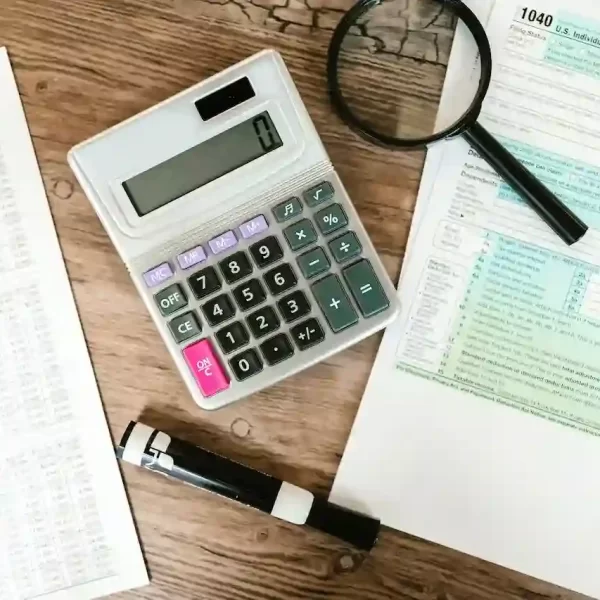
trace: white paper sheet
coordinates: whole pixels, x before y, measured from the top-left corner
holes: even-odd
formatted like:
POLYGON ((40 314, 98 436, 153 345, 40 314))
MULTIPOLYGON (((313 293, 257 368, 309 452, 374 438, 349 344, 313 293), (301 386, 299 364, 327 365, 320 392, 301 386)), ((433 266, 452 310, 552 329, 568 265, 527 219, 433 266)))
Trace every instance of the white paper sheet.
POLYGON ((14 78, 5 49, 0 48, 0 599, 84 600, 143 585, 148 579, 81 328, 14 78))
MULTIPOLYGON (((583 240, 572 248, 566 248, 461 140, 450 142, 429 159, 418 209, 418 228, 412 237, 399 291, 403 309, 399 321, 386 332, 332 491, 332 500, 380 517, 384 524, 579 592, 600 598, 600 576, 595 555, 600 518, 600 479, 595 475, 600 461, 600 173, 600 3, 591 0, 519 2, 506 0, 495 3, 487 28, 495 58, 494 81, 481 120, 593 227, 583 240)), ((455 51, 452 56, 445 102, 462 91, 451 84, 455 71, 474 59, 467 52, 455 51)), ((468 3, 477 11, 482 4, 473 0, 468 3)))

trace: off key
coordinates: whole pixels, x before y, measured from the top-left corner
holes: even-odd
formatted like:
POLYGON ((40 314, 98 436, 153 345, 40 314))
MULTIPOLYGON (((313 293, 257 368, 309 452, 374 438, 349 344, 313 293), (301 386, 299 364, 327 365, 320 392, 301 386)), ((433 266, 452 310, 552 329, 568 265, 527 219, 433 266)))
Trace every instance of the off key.
POLYGON ((226 389, 230 386, 230 379, 227 373, 222 366, 216 354, 210 341, 205 339, 187 347, 183 351, 183 355, 204 397, 210 397, 226 389))

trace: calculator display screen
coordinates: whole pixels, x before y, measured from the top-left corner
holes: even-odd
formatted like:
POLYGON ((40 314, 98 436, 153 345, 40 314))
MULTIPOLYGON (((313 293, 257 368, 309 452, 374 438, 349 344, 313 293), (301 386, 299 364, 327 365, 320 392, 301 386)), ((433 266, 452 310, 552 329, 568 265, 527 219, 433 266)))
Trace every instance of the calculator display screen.
POLYGON ((202 143, 183 152, 124 182, 123 186, 139 216, 143 216, 281 147, 283 142, 268 112, 265 111, 202 143))

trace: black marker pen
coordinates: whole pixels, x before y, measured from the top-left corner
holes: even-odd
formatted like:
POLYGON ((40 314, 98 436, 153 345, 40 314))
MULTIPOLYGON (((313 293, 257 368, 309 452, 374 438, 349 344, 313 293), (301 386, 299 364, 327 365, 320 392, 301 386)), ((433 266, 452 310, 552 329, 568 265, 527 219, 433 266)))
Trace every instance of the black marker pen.
POLYGON ((363 550, 371 550, 376 543, 380 527, 380 521, 332 504, 323 498, 316 497, 310 492, 215 454, 185 441, 177 439, 144 424, 132 421, 127 428, 117 450, 118 457, 125 461, 174 478, 198 488, 208 490, 222 496, 239 502, 294 524, 308 526, 330 534, 363 550))

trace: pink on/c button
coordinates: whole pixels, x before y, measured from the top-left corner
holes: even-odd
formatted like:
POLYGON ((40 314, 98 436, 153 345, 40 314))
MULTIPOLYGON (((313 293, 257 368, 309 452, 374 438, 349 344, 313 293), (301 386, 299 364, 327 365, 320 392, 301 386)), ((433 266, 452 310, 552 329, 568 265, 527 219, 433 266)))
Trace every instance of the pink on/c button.
POLYGON ((227 374, 222 367, 210 341, 205 339, 185 348, 183 352, 184 357, 202 393, 206 397, 210 397, 228 388, 230 384, 230 380, 227 374))

